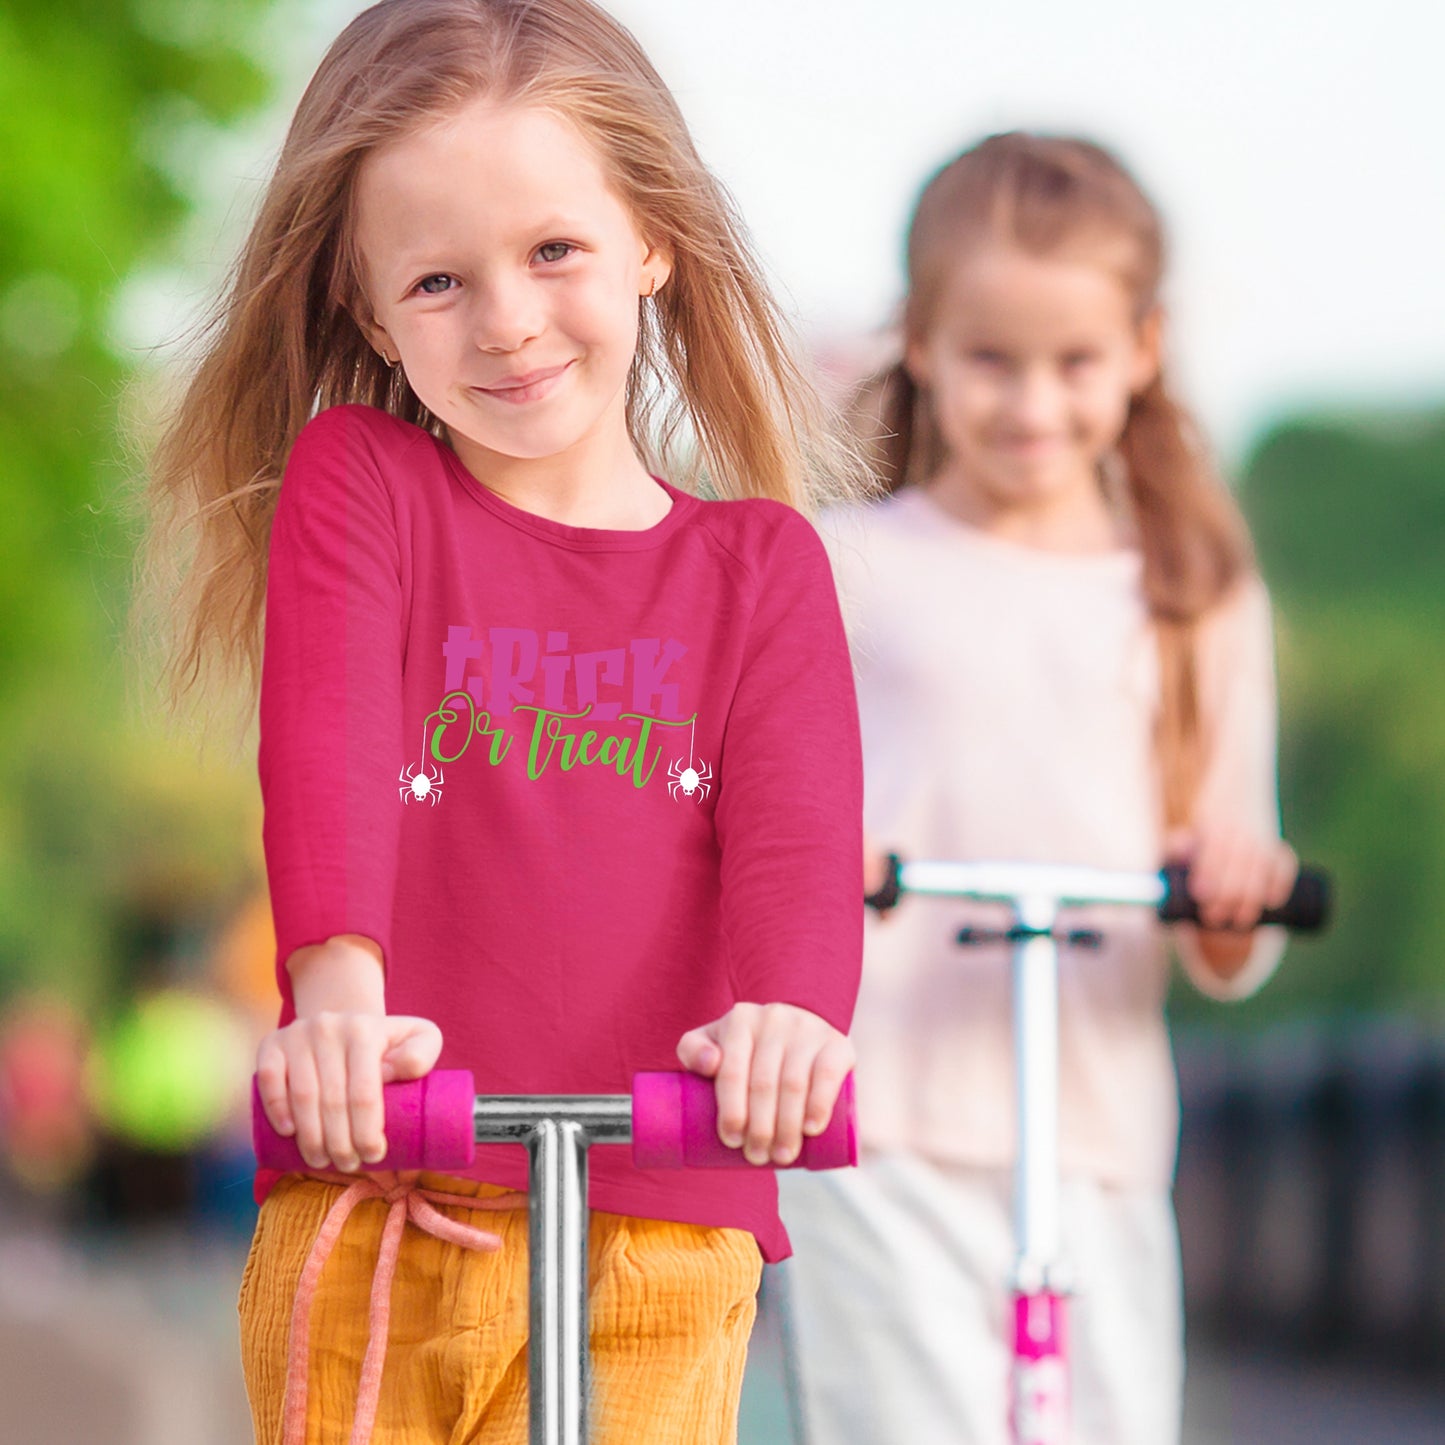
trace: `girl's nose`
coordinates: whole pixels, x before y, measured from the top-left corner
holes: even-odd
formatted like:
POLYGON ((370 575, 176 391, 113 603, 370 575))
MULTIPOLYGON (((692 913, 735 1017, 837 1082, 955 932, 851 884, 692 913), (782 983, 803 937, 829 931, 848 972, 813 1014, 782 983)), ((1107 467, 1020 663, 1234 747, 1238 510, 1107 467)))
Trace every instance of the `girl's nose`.
POLYGON ((1011 420, 1023 430, 1046 430, 1057 424, 1063 408, 1064 392, 1056 377, 1047 368, 1029 367, 1018 370, 1009 389, 1007 409, 1011 420))
POLYGON ((537 284, 524 277, 500 277, 476 288, 471 330, 477 346, 484 351, 509 352, 517 350, 541 333, 544 328, 542 301, 537 284))

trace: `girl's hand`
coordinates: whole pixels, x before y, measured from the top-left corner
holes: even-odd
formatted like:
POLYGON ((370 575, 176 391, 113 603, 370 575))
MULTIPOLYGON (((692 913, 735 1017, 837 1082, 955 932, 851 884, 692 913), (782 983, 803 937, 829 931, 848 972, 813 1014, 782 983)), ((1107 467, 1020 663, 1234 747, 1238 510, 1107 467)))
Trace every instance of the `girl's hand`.
POLYGON ((1167 861, 1189 864, 1189 892, 1198 905, 1201 929, 1245 932, 1254 928, 1265 909, 1283 907, 1292 893, 1298 873, 1298 858, 1285 841, 1229 826, 1205 825, 1188 832, 1175 832, 1166 841, 1167 861))
POLYGON ((856 1060, 849 1038, 810 1011, 785 1003, 738 1003, 720 1019, 684 1034, 677 1048, 678 1059, 691 1071, 716 1080, 719 1137, 727 1147, 741 1147, 752 1164, 791 1164, 799 1155, 805 1135, 817 1135, 827 1126, 844 1080, 856 1060))
POLYGON ((888 877, 888 850, 880 847, 870 838, 864 835, 864 896, 877 893, 884 885, 888 877))
POLYGON ((880 846, 865 833, 863 844, 864 904, 874 909, 877 918, 887 920, 897 901, 897 889, 892 890, 887 900, 880 899, 879 895, 887 886, 891 877, 890 852, 880 846))
POLYGON ((438 1061, 443 1040, 439 1027, 427 1019, 362 1012, 323 1011, 268 1033, 258 1047, 256 1071, 261 1100, 272 1126, 283 1136, 295 1135, 299 1152, 313 1169, 335 1168, 348 1172, 379 1162, 386 1154, 382 1084, 424 1076, 438 1061))

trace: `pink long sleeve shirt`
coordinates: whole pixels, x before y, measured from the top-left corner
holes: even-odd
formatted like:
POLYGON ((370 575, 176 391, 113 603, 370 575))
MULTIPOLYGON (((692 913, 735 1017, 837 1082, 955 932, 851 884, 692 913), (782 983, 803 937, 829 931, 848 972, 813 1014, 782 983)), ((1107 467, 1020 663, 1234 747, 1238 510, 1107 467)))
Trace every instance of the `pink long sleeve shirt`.
MULTIPOLYGON (((743 1001, 794 1003, 847 1030, 861 966, 861 754, 850 660, 827 557, 818 535, 800 514, 772 500, 703 501, 659 480, 673 505, 654 527, 629 531, 573 527, 523 511, 490 492, 430 432, 369 406, 343 404, 315 416, 298 435, 283 477, 270 539, 258 756, 283 1025, 295 1017, 286 960, 295 949, 346 932, 373 938, 383 949, 387 1012, 434 1019, 445 1037, 439 1067, 472 1069, 480 1093, 624 1093, 635 1070, 675 1068, 678 1038, 743 1001)), ((751 1230, 768 1260, 788 1253, 771 1172, 637 1170, 623 1147, 592 1150, 591 1205, 605 1211, 751 1230)), ((480 1146, 469 1176, 523 1188, 527 1163, 520 1147, 480 1146)), ((258 1172, 258 1201, 277 1176, 258 1172)))

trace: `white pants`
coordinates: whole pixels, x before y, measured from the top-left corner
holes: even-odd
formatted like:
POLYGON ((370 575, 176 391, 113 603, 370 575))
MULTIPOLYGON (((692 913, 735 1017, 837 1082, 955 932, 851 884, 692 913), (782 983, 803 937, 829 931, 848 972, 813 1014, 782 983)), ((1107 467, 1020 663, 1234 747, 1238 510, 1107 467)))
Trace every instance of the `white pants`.
MULTIPOLYGON (((809 1445, 1007 1445, 1011 1357, 1012 1183, 1007 1173, 938 1166, 903 1154, 873 1156, 858 1170, 780 1172, 781 1208, 796 1252, 785 1268, 809 1445)), ((1180 1269, 1175 1220, 1167 1194, 1120 1194, 1087 1180, 1067 1180, 1062 1193, 1063 1244, 1075 1291, 1069 1299, 1068 1332, 1074 1445, 1177 1445, 1180 1433, 1183 1365, 1180 1269)))

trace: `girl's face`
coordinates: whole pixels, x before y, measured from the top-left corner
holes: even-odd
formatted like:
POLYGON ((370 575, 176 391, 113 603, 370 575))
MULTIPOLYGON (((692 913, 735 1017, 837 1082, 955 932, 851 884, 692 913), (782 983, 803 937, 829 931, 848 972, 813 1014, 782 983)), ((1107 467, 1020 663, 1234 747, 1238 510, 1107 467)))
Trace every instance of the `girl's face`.
POLYGON ((426 407, 445 424, 457 453, 481 477, 502 462, 570 456, 584 465, 615 452, 625 435, 625 382, 637 344, 640 296, 671 274, 667 259, 638 235, 626 206, 610 188, 595 154, 576 129, 549 111, 479 100, 444 120, 392 142, 365 157, 356 182, 356 238, 375 321, 367 337, 381 353, 400 358, 409 384, 426 407))
POLYGON ((952 268, 924 334, 909 342, 905 359, 913 379, 931 392, 935 415, 949 454, 946 471, 991 509, 1031 508, 1097 486, 1097 466, 1121 436, 1132 395, 1147 386, 1158 370, 1158 317, 1136 325, 1129 291, 1115 273, 1097 260, 1035 256, 1015 247, 999 246, 968 254, 952 268))

